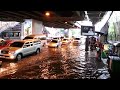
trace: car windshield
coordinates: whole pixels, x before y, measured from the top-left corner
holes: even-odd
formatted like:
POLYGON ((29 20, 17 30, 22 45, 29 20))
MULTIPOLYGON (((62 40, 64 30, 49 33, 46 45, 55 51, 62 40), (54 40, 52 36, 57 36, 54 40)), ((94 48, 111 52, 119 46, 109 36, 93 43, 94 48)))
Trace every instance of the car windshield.
POLYGON ((1 41, 0 44, 0 46, 4 46, 8 44, 7 43, 6 41, 1 41))
POLYGON ((14 47, 22 47, 24 43, 22 42, 14 42, 9 46, 14 47))
POLYGON ((46 40, 46 37, 41 37, 40 40, 46 40))
POLYGON ((57 38, 52 38, 55 39, 59 39, 57 38))
POLYGON ((33 39, 33 37, 25 37, 24 40, 27 39, 33 39))
POLYGON ((75 38, 75 40, 80 40, 80 38, 75 38))
POLYGON ((69 39, 63 39, 63 41, 67 41, 69 39))
POLYGON ((55 43, 59 42, 57 40, 52 40, 51 42, 55 43))

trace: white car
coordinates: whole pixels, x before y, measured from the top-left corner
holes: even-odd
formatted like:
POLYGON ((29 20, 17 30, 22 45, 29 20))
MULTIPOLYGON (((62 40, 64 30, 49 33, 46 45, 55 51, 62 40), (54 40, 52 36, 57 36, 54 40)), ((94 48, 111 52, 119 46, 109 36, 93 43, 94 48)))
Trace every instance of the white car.
POLYGON ((9 45, 11 46, 6 47, 1 50, 0 57, 1 58, 12 60, 17 60, 17 61, 21 60, 22 57, 30 54, 34 53, 38 54, 39 52, 40 54, 41 48, 42 47, 39 41, 37 40, 20 40, 18 41, 14 41, 14 42, 9 45))
POLYGON ((57 47, 61 46, 61 42, 59 40, 53 39, 52 41, 48 43, 48 47, 57 47))

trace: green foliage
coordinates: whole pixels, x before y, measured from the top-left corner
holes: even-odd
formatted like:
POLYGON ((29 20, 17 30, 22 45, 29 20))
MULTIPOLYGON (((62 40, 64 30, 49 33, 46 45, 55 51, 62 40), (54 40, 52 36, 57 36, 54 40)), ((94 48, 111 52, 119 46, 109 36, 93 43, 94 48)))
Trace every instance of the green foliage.
POLYGON ((110 23, 108 31, 108 40, 115 40, 116 38, 116 32, 115 27, 113 23, 110 23))

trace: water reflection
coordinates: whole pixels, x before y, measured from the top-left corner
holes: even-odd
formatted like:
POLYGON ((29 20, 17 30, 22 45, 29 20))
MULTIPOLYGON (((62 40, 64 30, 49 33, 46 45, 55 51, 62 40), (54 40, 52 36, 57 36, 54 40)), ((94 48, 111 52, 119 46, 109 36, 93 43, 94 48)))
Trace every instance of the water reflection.
POLYGON ((0 77, 4 76, 5 75, 13 74, 17 71, 18 67, 16 63, 9 63, 7 67, 4 68, 0 68, 0 77))
MULTIPOLYGON (((2 78, 8 78, 25 79, 95 79, 97 77, 97 73, 94 72, 97 70, 97 65, 95 59, 95 57, 89 57, 90 53, 88 52, 86 53, 84 49, 84 46, 80 45, 81 46, 75 46, 71 44, 72 45, 65 45, 58 48, 44 48, 40 54, 35 56, 32 56, 23 60, 16 64, 15 65, 14 63, 10 64, 10 67, 16 68, 12 70, 17 70, 15 71, 17 72, 13 71, 15 73, 11 75, 13 76, 7 76, 2 78), (19 70, 16 69, 20 68, 19 69, 19 70)), ((93 52, 92 55, 94 54, 93 52)))

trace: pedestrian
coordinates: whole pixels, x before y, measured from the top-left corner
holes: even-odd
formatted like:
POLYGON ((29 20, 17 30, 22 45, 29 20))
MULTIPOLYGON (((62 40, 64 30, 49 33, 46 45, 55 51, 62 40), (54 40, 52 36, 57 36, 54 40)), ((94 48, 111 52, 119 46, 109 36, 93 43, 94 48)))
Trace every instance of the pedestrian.
POLYGON ((89 35, 94 35, 93 29, 91 28, 88 32, 89 35))
POLYGON ((97 53, 96 60, 101 61, 101 52, 102 52, 104 48, 102 43, 100 42, 99 41, 97 48, 96 47, 97 53))

